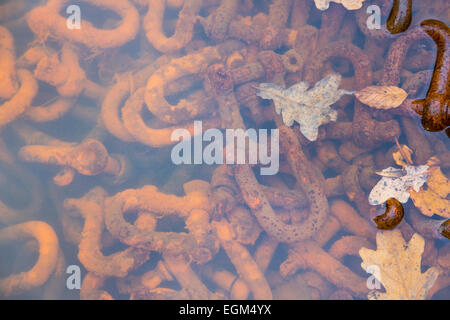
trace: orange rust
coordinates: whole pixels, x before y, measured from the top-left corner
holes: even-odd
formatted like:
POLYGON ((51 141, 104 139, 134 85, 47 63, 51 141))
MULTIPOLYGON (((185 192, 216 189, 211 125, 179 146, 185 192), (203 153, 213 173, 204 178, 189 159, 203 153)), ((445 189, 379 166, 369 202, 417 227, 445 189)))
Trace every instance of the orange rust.
POLYGON ((335 258, 342 261, 343 256, 351 255, 358 256, 360 248, 365 247, 371 249, 375 249, 375 246, 365 238, 358 236, 344 236, 338 240, 333 243, 328 252, 331 255, 335 258))
MULTIPOLYGON (((69 167, 75 170, 82 175, 94 176, 104 172, 110 174, 119 174, 120 166, 117 161, 109 155, 103 144, 96 140, 87 140, 75 146, 62 146, 40 145, 29 145, 21 148, 19 155, 22 160, 29 162, 34 162, 50 164, 54 164, 65 167, 69 167)), ((64 181, 59 178, 57 181, 64 181)))
POLYGON ((131 87, 135 86, 140 87, 144 86, 145 82, 152 73, 160 66, 166 64, 170 59, 166 56, 161 56, 155 60, 152 64, 146 67, 132 75, 128 75, 128 77, 119 77, 116 83, 111 88, 106 95, 102 103, 101 112, 101 118, 107 130, 113 135, 121 140, 129 142, 135 141, 135 139, 124 126, 122 122, 119 110, 122 102, 127 96, 133 93, 131 87))
POLYGON ((289 15, 292 2, 291 0, 274 0, 271 4, 269 8, 269 17, 268 26, 263 30, 262 35, 259 42, 262 49, 269 49, 274 50, 280 47, 282 43, 282 38, 281 34, 285 31, 286 25, 289 15))
POLYGON ((26 110, 24 115, 26 118, 35 122, 44 122, 53 121, 60 118, 68 112, 75 105, 76 99, 62 97, 51 103, 47 105, 33 106, 26 110))
POLYGON ((83 44, 91 49, 102 49, 118 47, 131 40, 136 36, 139 26, 139 14, 133 5, 127 0, 120 0, 112 2, 105 0, 82 0, 100 8, 108 9, 114 11, 122 18, 121 24, 117 28, 110 30, 103 30, 95 28, 89 21, 82 21, 83 25, 81 29, 72 30, 66 27, 66 17, 60 16, 60 11, 68 6, 69 0, 50 0, 43 6, 36 7, 26 15, 28 25, 38 38, 44 38, 50 35, 54 38, 83 44), (42 17, 48 17, 43 20, 42 17))
POLYGON ((54 270, 56 266, 59 248, 58 239, 52 227, 45 222, 37 221, 30 221, 0 229, 0 243, 2 243, 33 238, 39 243, 39 257, 37 261, 31 269, 27 271, 5 277, 0 279, 0 296, 8 297, 19 294, 40 286, 46 282, 54 270))
POLYGON ((13 38, 10 32, 4 27, 0 26, 0 98, 4 98, 8 99, 12 97, 16 92, 18 88, 16 77, 15 62, 15 51, 13 38))
POLYGON ((11 99, 3 103, 0 107, 0 128, 13 121, 19 116, 25 112, 31 105, 33 99, 37 93, 38 89, 38 86, 36 81, 30 72, 24 69, 19 69, 17 72, 18 80, 19 78, 20 87, 11 99))
POLYGON ((330 211, 339 221, 344 229, 356 235, 370 239, 375 240, 376 228, 370 225, 368 221, 363 218, 357 213, 353 207, 346 202, 342 200, 336 200, 332 202, 330 207, 330 211))
MULTIPOLYGON (((175 144, 177 142, 171 139, 172 132, 176 129, 180 128, 181 125, 165 127, 167 128, 155 129, 150 127, 145 124, 140 114, 144 101, 144 89, 139 89, 128 99, 122 112, 123 123, 128 133, 136 140, 146 145, 154 147, 161 147, 175 144)), ((208 120, 203 123, 203 126, 208 128, 211 127, 213 128, 217 126, 218 122, 217 120, 208 120)), ((184 126, 184 129, 188 130, 192 137, 194 134, 194 125, 191 123, 184 126)))
POLYGON ((153 289, 157 287, 161 282, 166 281, 172 281, 173 277, 165 264, 161 261, 159 261, 155 269, 148 272, 143 275, 141 279, 143 285, 149 289, 153 289))
POLYGON ((291 249, 290 254, 286 261, 284 261, 280 267, 280 271, 283 276, 293 274, 300 268, 304 269, 311 268, 316 271, 330 282, 341 288, 345 288, 349 290, 355 295, 359 297, 366 296, 368 290, 366 286, 366 279, 362 278, 354 273, 340 262, 326 252, 315 243, 310 241, 302 242, 291 249))
POLYGON ((239 8, 239 0, 221 0, 219 7, 216 8, 215 11, 206 18, 199 17, 198 19, 204 28, 207 35, 211 38, 217 41, 223 41, 227 36, 229 26, 233 18, 237 12, 239 8))
POLYGON ((108 277, 112 276, 119 277, 125 277, 131 269, 135 268, 147 260, 149 253, 139 249, 133 248, 128 248, 123 251, 112 254, 108 256, 104 256, 101 251, 101 238, 104 227, 104 200, 106 193, 102 188, 97 187, 86 194, 83 198, 77 199, 66 199, 64 202, 64 210, 75 210, 83 217, 85 221, 79 244, 78 258, 85 268, 96 275, 108 277))
POLYGON ((174 35, 169 38, 164 35, 163 28, 163 22, 165 6, 169 4, 166 0, 148 0, 148 10, 143 22, 143 28, 150 43, 158 50, 162 52, 167 52, 179 50, 192 40, 195 18, 201 7, 202 1, 200 0, 182 1, 182 7, 177 20, 174 35))
POLYGON ((89 272, 84 278, 82 284, 80 292, 80 299, 85 300, 115 300, 107 291, 101 289, 103 286, 106 279, 105 277, 96 275, 95 273, 89 272))
POLYGON ((201 299, 203 300, 216 298, 215 294, 210 291, 202 282, 192 269, 187 261, 183 257, 179 256, 173 256, 168 254, 164 254, 163 256, 168 268, 180 284, 183 289, 189 293, 190 299, 197 300, 201 299))
POLYGON ((208 196, 204 191, 192 191, 183 197, 161 193, 155 186, 148 185, 140 189, 130 189, 117 194, 106 201, 106 215, 105 220, 107 228, 112 235, 130 246, 151 250, 158 251, 176 256, 182 254, 198 262, 203 263, 211 259, 218 249, 216 241, 211 236, 207 226, 205 229, 206 214, 211 207, 208 196), (135 210, 152 212, 161 217, 173 215, 186 219, 189 233, 179 232, 160 232, 148 230, 142 230, 124 220, 123 214, 135 210))
POLYGON ((182 99, 175 106, 171 106, 165 99, 165 84, 169 83, 184 76, 200 73, 204 68, 212 63, 217 62, 225 58, 228 53, 240 48, 240 44, 235 42, 226 42, 216 47, 206 47, 197 52, 178 58, 172 59, 168 64, 161 67, 153 73, 148 80, 145 91, 145 103, 150 112, 163 121, 171 124, 178 123, 192 119, 210 110, 210 102, 203 97, 199 97, 191 101, 187 99, 182 99))
POLYGON ((8 21, 8 20, 16 17, 17 15, 22 14, 27 10, 27 4, 28 4, 26 0, 16 0, 14 1, 8 1, 7 3, 0 5, 0 22, 4 22, 8 21))
POLYGON ((239 279, 236 275, 229 271, 225 270, 216 270, 209 266, 205 266, 202 273, 207 278, 212 280, 216 285, 228 292, 231 299, 240 300, 244 300, 248 298, 250 291, 247 284, 243 279, 239 279))
POLYGON ((224 219, 212 222, 212 225, 223 248, 232 262, 240 276, 246 281, 252 292, 255 299, 272 299, 272 293, 270 288, 264 275, 257 264, 251 256, 247 249, 234 240, 234 236, 230 224, 224 219))

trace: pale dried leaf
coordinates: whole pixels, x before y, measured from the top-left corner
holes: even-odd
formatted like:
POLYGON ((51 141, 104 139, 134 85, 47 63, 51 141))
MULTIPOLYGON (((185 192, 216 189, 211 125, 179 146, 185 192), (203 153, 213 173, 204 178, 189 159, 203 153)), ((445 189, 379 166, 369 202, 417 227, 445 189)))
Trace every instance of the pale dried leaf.
POLYGON ((412 200, 414 204, 421 212, 423 214, 430 217, 436 214, 445 218, 450 218, 450 200, 446 199, 450 191, 450 184, 448 179, 442 172, 439 167, 430 167, 429 172, 430 176, 426 182, 428 189, 421 188, 419 192, 416 192, 412 190, 409 191, 412 200))
POLYGON ((429 290, 433 285, 439 275, 439 270, 434 267, 429 268, 425 273, 421 273, 421 260, 425 245, 425 241, 419 234, 415 233, 407 244, 399 230, 377 232, 376 238, 377 246, 377 250, 372 250, 365 248, 361 248, 359 253, 363 261, 361 265, 366 272, 376 266, 380 272, 373 274, 384 287, 386 292, 373 292, 369 295, 369 299, 386 300, 425 300, 429 290))
POLYGON ((442 172, 440 168, 441 167, 433 167, 429 169, 430 175, 429 179, 427 180, 427 184, 429 188, 439 195, 440 197, 445 198, 447 197, 450 192, 450 184, 449 180, 442 172))
POLYGON ((379 109, 390 109, 395 108, 401 105, 406 98, 407 94, 403 89, 393 86, 369 86, 355 93, 355 97, 360 101, 365 104, 371 107, 379 109))
POLYGON ((450 201, 446 199, 440 197, 434 192, 428 189, 429 190, 423 190, 417 193, 413 191, 410 192, 411 197, 415 206, 419 209, 421 213, 425 215, 430 217, 436 214, 442 217, 446 218, 450 218, 450 201))
POLYGON ((317 9, 322 10, 326 10, 329 8, 330 2, 340 3, 341 4, 348 10, 357 10, 361 8, 363 3, 366 0, 314 0, 317 9))
POLYGON ((429 175, 428 172, 428 166, 414 166, 406 165, 404 168, 404 174, 398 178, 397 174, 400 169, 389 167, 381 171, 380 175, 383 175, 382 179, 374 186, 369 195, 369 203, 372 205, 379 205, 384 203, 388 198, 394 198, 402 203, 406 203, 410 196, 409 189, 412 188, 416 191, 419 191, 421 186, 427 181, 429 175))
POLYGON ((406 145, 401 145, 402 152, 400 151, 394 152, 393 154, 393 158, 396 164, 403 167, 403 166, 407 166, 405 165, 412 163, 412 157, 413 151, 406 145), (404 160, 404 155, 407 158, 405 159, 404 160))
POLYGON ((257 95, 264 99, 269 99, 273 100, 277 114, 281 113, 283 121, 287 126, 292 126, 295 121, 299 123, 302 134, 311 141, 317 140, 319 126, 328 122, 337 120, 337 112, 329 107, 341 98, 345 94, 352 94, 346 90, 338 89, 341 79, 340 74, 332 74, 320 80, 313 88, 308 90, 309 86, 307 82, 301 82, 294 85, 287 89, 285 89, 275 84, 269 83, 265 83, 259 84, 257 95))

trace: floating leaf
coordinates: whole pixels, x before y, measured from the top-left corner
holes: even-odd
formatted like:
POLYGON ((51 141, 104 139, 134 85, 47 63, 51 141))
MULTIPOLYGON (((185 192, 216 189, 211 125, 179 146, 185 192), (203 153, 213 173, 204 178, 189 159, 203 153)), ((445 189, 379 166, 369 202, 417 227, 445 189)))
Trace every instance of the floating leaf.
POLYGON ((439 167, 431 167, 428 171, 430 175, 426 183, 428 187, 428 189, 421 188, 419 192, 416 192, 412 190, 409 191, 412 200, 415 206, 425 215, 430 217, 435 214, 445 218, 450 218, 450 200, 446 199, 450 191, 450 182, 442 172, 439 167))
POLYGON ((340 3, 341 4, 348 10, 357 10, 361 8, 362 4, 365 0, 314 0, 317 9, 322 10, 326 10, 329 8, 330 2, 340 3))
POLYGON ((381 180, 374 186, 369 195, 369 203, 372 205, 376 205, 383 204, 388 198, 395 198, 402 203, 406 203, 410 196, 408 189, 413 188, 416 192, 420 190, 420 188, 427 180, 429 175, 427 171, 429 167, 425 165, 417 166, 406 165, 403 170, 402 175, 399 174, 400 170, 389 166, 378 174, 383 176, 381 180))
POLYGON ((353 94, 345 90, 338 89, 341 78, 340 74, 332 74, 317 82, 313 89, 308 90, 309 86, 307 82, 301 82, 294 85, 287 89, 271 83, 263 83, 256 87, 259 91, 257 95, 264 99, 270 99, 274 101, 276 113, 282 115, 283 122, 288 126, 292 126, 295 121, 299 123, 302 134, 311 141, 317 140, 318 130, 319 126, 328 122, 337 120, 337 112, 328 107, 337 101, 345 94, 353 94))
POLYGON ((369 299, 376 300, 425 300, 429 290, 433 285, 439 275, 439 270, 433 267, 429 268, 425 273, 421 273, 421 260, 425 245, 425 241, 419 234, 415 233, 407 244, 399 230, 388 231, 378 232, 376 238, 377 250, 372 250, 365 248, 360 248, 359 253, 363 261, 361 265, 364 270, 374 269, 374 265, 380 271, 373 274, 377 280, 383 284, 386 292, 384 293, 376 291, 369 294, 369 299))
POLYGON ((411 149, 406 145, 400 145, 401 150, 398 151, 393 153, 393 158, 396 164, 402 167, 412 163, 412 158, 413 150, 411 149))
POLYGON ((407 94, 403 89, 393 86, 369 86, 355 93, 355 97, 360 101, 365 104, 371 107, 379 109, 390 109, 395 108, 401 105, 406 98, 407 94))

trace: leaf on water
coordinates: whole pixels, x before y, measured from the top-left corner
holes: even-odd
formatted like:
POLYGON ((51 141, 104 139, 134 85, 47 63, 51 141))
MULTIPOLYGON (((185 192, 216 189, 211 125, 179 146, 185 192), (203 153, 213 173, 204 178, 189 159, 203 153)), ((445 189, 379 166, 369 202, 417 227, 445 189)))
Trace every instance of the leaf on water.
POLYGON ((326 123, 337 120, 337 112, 329 107, 341 98, 345 94, 352 94, 352 92, 340 89, 338 89, 341 79, 340 74, 332 74, 320 80, 313 88, 308 90, 309 84, 306 82, 300 82, 287 89, 285 89, 275 84, 269 83, 259 83, 257 95, 264 99, 269 99, 273 100, 277 114, 281 113, 283 121, 287 126, 292 126, 295 120, 299 124, 301 132, 308 140, 313 141, 317 139, 319 126, 326 123))
POLYGON ((393 153, 393 158, 396 164, 403 167, 404 166, 408 164, 412 164, 412 158, 413 150, 411 149, 406 145, 400 145, 401 150, 398 151, 393 153))
POLYGON ((372 273, 378 281, 383 284, 386 292, 372 291, 368 297, 373 300, 425 300, 429 290, 433 285, 439 275, 439 269, 432 267, 428 269, 425 273, 421 273, 421 260, 425 245, 425 241, 419 234, 415 233, 407 244, 399 230, 377 232, 376 238, 377 250, 372 250, 365 248, 359 249, 359 254, 363 261, 361 265, 364 270, 374 270, 374 265, 379 272, 372 273))
POLYGON ((329 8, 330 2, 340 3, 341 4, 348 10, 357 10, 361 8, 363 3, 366 0, 314 0, 317 9, 322 10, 326 10, 329 8))
POLYGON ((446 199, 450 191, 450 184, 448 179, 442 172, 439 167, 431 167, 428 171, 430 175, 426 183, 428 187, 428 189, 421 188, 419 192, 412 190, 409 191, 412 200, 414 204, 421 212, 423 214, 430 217, 435 214, 445 218, 450 218, 450 200, 446 199))
POLYGON ((369 86, 355 93, 355 97, 360 101, 365 104, 371 107, 379 109, 390 109, 395 108, 401 105, 406 98, 408 94, 403 89, 393 86, 369 86))
POLYGON ((402 203, 406 203, 410 196, 409 189, 412 188, 417 192, 419 191, 421 186, 427 181, 429 175, 428 170, 429 167, 425 165, 419 166, 405 165, 403 169, 403 174, 399 176, 399 169, 391 167, 384 169, 378 174, 383 176, 381 180, 374 186, 369 195, 369 203, 372 205, 379 205, 384 203, 388 199, 393 197, 402 203))

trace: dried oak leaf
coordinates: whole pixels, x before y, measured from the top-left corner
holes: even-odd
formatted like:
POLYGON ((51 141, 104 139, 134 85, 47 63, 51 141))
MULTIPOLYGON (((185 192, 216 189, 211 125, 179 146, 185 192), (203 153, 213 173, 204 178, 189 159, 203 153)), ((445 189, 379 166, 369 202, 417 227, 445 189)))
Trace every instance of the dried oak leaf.
POLYGON ((322 10, 326 10, 329 8, 330 2, 340 3, 341 4, 348 10, 357 10, 361 8, 363 3, 366 0, 314 0, 317 9, 322 10))
POLYGON ((376 266, 379 271, 373 274, 378 281, 383 284, 386 293, 375 291, 369 293, 368 298, 372 300, 424 300, 429 290, 433 285, 439 275, 439 269, 432 267, 428 269, 425 273, 421 273, 421 259, 425 244, 425 240, 419 234, 415 233, 407 244, 399 230, 378 232, 376 238, 377 250, 371 250, 363 247, 358 251, 363 261, 361 265, 366 272, 376 266))
POLYGON ((393 158, 396 164, 403 167, 413 162, 412 159, 413 150, 411 149, 406 145, 400 145, 401 150, 398 151, 393 153, 393 158))
POLYGON ((408 94, 403 89, 393 86, 369 86, 359 91, 354 94, 357 99, 361 102, 371 107, 379 109, 390 109, 395 108, 401 105, 406 98, 408 94))
POLYGON ((324 78, 315 84, 314 88, 308 90, 309 84, 306 82, 300 82, 287 89, 285 89, 275 84, 269 83, 259 83, 257 95, 264 99, 270 99, 274 101, 275 107, 277 114, 281 113, 283 121, 287 126, 292 126, 295 121, 299 123, 301 132, 308 140, 313 141, 317 140, 319 126, 326 123, 337 120, 337 112, 329 107, 341 98, 345 94, 352 94, 352 92, 340 89, 338 89, 341 79, 340 75, 334 73, 324 78))
POLYGON ((379 205, 384 203, 388 198, 395 198, 402 203, 406 203, 409 199, 411 190, 419 191, 420 189, 427 180, 429 176, 428 169, 429 167, 425 165, 420 166, 404 165, 403 170, 390 167, 384 169, 380 172, 376 172, 383 177, 374 187, 370 192, 368 200, 371 205, 379 205))
POLYGON ((409 192, 414 205, 425 215, 430 217, 435 214, 445 218, 450 218, 450 200, 446 199, 450 192, 450 184, 448 179, 442 172, 438 166, 432 167, 428 170, 430 175, 426 183, 428 187, 426 190, 422 187, 418 192, 411 190, 409 192))

